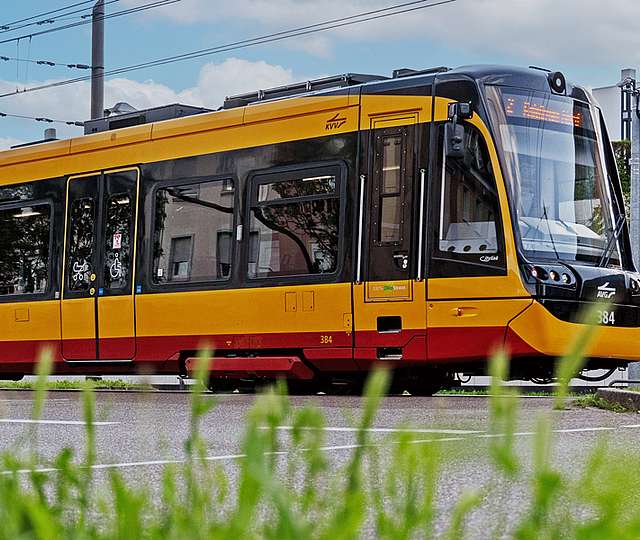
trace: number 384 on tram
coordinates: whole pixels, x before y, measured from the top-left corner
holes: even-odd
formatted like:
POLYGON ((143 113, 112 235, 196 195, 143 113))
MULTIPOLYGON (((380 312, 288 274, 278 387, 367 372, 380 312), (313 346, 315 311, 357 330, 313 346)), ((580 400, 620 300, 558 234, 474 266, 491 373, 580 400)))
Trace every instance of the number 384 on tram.
POLYGON ((28 145, 0 153, 0 377, 16 377, 32 372, 42 349, 51 349, 57 374, 190 373, 200 352, 211 351, 210 380, 215 389, 282 377, 306 389, 337 381, 359 381, 378 363, 393 369, 396 388, 426 394, 454 381, 455 373, 484 373, 488 359, 497 349, 509 352, 511 377, 543 381, 551 379, 554 363, 585 328, 580 313, 599 303, 598 329, 586 352, 590 369, 615 369, 640 358, 640 280, 632 261, 622 191, 602 113, 590 94, 557 72, 493 66, 397 71, 391 77, 349 74, 230 97, 217 112, 178 106, 126 113, 87 123, 83 136, 28 145))

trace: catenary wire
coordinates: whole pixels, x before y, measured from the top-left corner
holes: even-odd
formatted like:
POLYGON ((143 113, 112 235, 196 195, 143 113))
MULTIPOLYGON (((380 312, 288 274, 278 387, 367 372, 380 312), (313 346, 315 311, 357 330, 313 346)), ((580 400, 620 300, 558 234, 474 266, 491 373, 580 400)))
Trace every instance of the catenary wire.
MULTIPOLYGON (((4 44, 21 41, 25 39, 36 37, 89 24, 94 21, 90 18, 88 19, 79 21, 56 27, 15 37, 8 38, 0 40, 0 44, 4 44)), ((181 2, 183 0, 156 0, 156 1, 136 7, 105 15, 97 20, 106 20, 114 18, 137 13, 181 2)))
POLYGON ((12 118, 17 119, 32 120, 37 122, 46 123, 56 123, 65 124, 71 126, 76 126, 80 127, 84 126, 84 122, 76 121, 69 121, 49 118, 47 117, 33 117, 31 116, 6 113, 0 111, 0 119, 5 118, 12 118))
MULTIPOLYGON (((17 31, 17 30, 33 26, 41 26, 47 24, 52 24, 64 20, 82 19, 91 16, 91 13, 83 15, 78 15, 92 9, 92 7, 86 7, 84 8, 63 13, 53 18, 49 17, 49 18, 35 20, 30 22, 25 22, 17 26, 12 26, 4 25, 0 26, 0 34, 17 31)), ((120 0, 106 0, 104 3, 105 6, 122 1, 120 0)))
POLYGON ((36 60, 13 57, 6 56, 0 55, 0 61, 8 62, 13 61, 21 63, 25 63, 34 64, 41 66, 52 67, 65 67, 70 69, 74 69, 87 70, 92 69, 92 66, 85 64, 79 63, 75 63, 57 62, 46 60, 36 60))
POLYGON ((72 9, 79 6, 84 5, 95 3, 95 0, 86 0, 81 2, 76 3, 49 11, 41 13, 22 19, 14 21, 0 25, 0 28, 4 28, 8 27, 25 22, 44 17, 72 9))
MULTIPOLYGON (((420 0, 396 5, 376 10, 302 27, 210 48, 200 50, 115 69, 105 72, 104 77, 127 73, 153 67, 199 58, 205 56, 227 52, 258 45, 270 43, 361 23, 425 9, 456 2, 458 0, 440 0, 436 2, 425 3, 429 0, 420 0)), ((28 88, 8 93, 0 94, 0 98, 65 86, 91 80, 94 75, 89 75, 28 88)))

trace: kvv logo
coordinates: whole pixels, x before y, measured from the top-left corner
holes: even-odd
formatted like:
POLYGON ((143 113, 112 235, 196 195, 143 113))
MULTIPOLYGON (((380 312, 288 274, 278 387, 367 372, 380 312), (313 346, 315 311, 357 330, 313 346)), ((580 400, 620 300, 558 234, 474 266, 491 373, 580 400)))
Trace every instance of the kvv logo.
POLYGON ((611 287, 609 281, 597 288, 597 293, 596 298, 603 299, 610 299, 614 297, 617 291, 615 287, 611 287))
POLYGON ((328 131, 338 129, 345 125, 347 121, 346 117, 340 115, 340 113, 336 113, 334 116, 326 121, 326 130, 328 131))

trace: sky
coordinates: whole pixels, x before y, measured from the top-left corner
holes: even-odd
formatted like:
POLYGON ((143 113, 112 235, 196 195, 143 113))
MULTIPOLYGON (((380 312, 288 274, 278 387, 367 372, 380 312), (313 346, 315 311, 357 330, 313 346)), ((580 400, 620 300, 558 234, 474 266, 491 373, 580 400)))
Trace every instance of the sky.
MULTIPOLYGON (((640 67, 640 0, 457 0, 451 3, 353 26, 124 74, 107 80, 105 104, 108 108, 122 100, 140 109, 176 102, 218 108, 225 96, 321 76, 349 72, 388 75, 395 69, 484 64, 534 65, 564 72, 571 80, 593 88, 618 83, 621 67, 640 67)), ((106 69, 111 69, 290 29, 403 3, 410 0, 180 0, 168 6, 106 20, 106 69)), ((78 84, 0 99, 0 113, 40 116, 69 121, 82 121, 90 117, 89 83, 78 84)), ((0 43, 0 56, 67 63, 90 63, 90 24, 50 34, 21 39, 17 42, 0 43)), ((0 61, 0 94, 86 74, 63 67, 49 67, 12 61, 0 61)), ((80 0, 4 0, 0 17, 0 25, 73 4, 80 0)), ((0 117, 0 149, 22 142, 41 139, 47 124, 0 117)), ((69 22, 68 20, 10 31, 0 31, 1 42, 69 22)), ((149 3, 155 0, 116 0, 106 7, 108 14, 149 3)), ((81 135, 83 130, 55 124, 60 138, 81 135)))

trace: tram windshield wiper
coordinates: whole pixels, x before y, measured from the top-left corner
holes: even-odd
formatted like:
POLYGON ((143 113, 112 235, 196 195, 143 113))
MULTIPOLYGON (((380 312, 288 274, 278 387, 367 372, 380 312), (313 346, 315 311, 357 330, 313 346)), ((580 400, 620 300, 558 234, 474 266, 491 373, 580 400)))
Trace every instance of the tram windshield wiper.
POLYGON ((600 260, 598 264, 599 267, 606 267, 609 262, 614 249, 618 242, 619 237, 625 222, 625 215, 621 212, 618 217, 617 221, 613 230, 613 234, 610 236, 604 251, 600 260))

